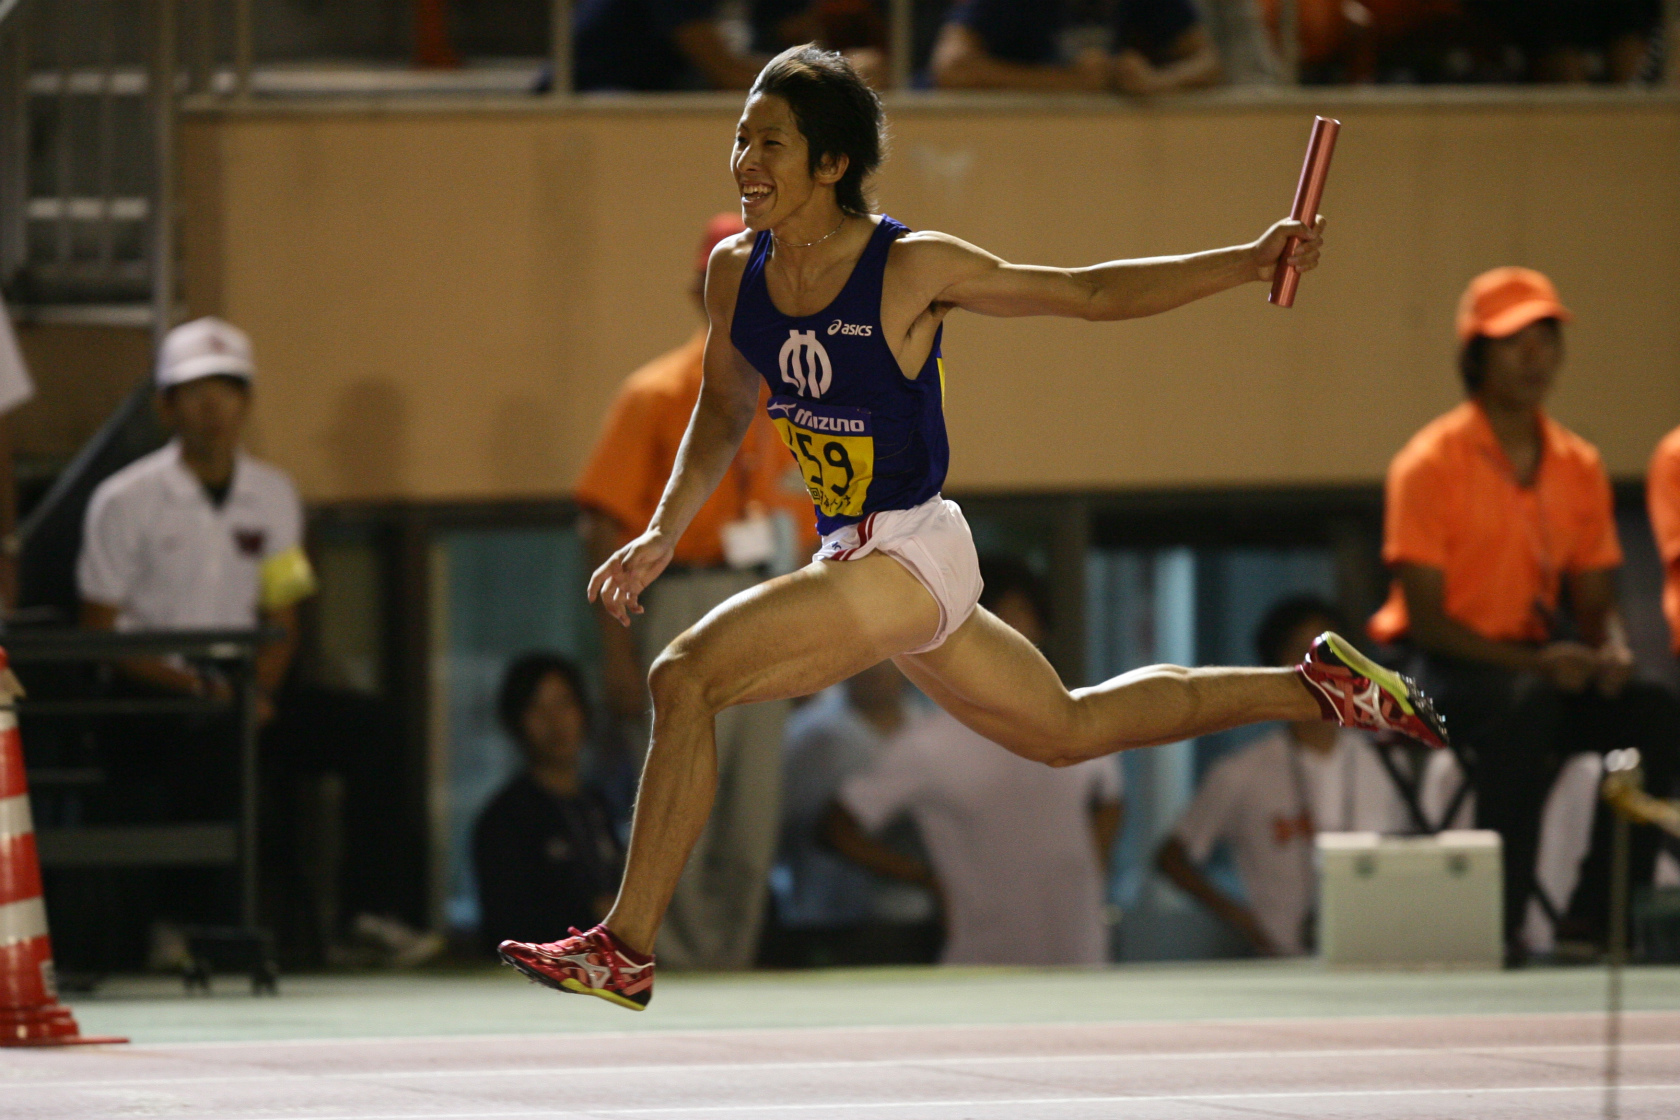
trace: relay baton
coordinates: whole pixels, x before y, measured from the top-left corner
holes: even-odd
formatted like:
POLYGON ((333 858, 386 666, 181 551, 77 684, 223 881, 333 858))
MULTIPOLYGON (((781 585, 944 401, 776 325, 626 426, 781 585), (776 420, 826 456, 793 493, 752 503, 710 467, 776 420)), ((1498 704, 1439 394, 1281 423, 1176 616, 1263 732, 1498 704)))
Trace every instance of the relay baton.
MULTIPOLYGON (((1340 125, 1338 120, 1316 116, 1294 200, 1290 217, 1311 227, 1315 221, 1327 178, 1340 125)), ((1300 278, 1299 270, 1281 262, 1276 269, 1268 301, 1286 309, 1293 305, 1300 278)), ((1280 262, 1286 261, 1299 245, 1299 238, 1290 238, 1280 256, 1280 262)))

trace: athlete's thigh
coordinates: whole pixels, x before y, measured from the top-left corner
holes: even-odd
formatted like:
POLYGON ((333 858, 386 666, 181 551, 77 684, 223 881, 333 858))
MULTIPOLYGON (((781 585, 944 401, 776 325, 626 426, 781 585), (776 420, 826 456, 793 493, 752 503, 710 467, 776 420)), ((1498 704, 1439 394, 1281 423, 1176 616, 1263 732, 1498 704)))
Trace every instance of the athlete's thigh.
POLYGON ((733 596, 672 642, 660 659, 669 666, 679 662, 687 679, 700 681, 714 707, 808 695, 847 678, 903 650, 926 643, 938 629, 939 607, 929 592, 898 561, 879 553, 844 562, 821 561, 733 596))
POLYGON ((903 672, 935 702, 972 730, 1018 753, 1036 758, 1062 745, 1074 730, 1075 705, 1053 667, 1027 639, 983 607, 977 607, 969 619, 940 646, 926 653, 902 655, 894 659, 903 672))

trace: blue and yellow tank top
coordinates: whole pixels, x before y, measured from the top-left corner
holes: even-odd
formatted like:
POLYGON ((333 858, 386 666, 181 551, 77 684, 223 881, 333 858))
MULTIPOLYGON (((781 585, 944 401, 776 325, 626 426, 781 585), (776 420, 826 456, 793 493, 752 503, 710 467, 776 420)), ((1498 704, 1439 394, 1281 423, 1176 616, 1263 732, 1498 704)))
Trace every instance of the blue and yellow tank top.
POLYGON ((825 535, 877 511, 911 508, 938 494, 947 470, 949 454, 943 412, 942 326, 916 379, 904 376, 883 334, 880 317, 884 269, 892 242, 908 231, 903 224, 883 215, 839 295, 821 313, 790 317, 774 308, 763 273, 774 237, 764 232, 757 236, 740 285, 730 336, 733 343, 770 385, 769 416, 797 462, 816 508, 818 529, 825 535))

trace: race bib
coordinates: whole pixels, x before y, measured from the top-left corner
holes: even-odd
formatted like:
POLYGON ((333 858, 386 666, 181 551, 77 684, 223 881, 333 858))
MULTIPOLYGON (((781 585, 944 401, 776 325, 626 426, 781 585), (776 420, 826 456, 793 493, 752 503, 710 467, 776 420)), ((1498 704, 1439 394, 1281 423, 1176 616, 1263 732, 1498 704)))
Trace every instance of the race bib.
POLYGON ((768 413, 781 438, 795 457, 811 499, 825 516, 861 516, 873 473, 874 447, 871 417, 867 409, 828 405, 788 396, 773 396, 768 404, 768 413))

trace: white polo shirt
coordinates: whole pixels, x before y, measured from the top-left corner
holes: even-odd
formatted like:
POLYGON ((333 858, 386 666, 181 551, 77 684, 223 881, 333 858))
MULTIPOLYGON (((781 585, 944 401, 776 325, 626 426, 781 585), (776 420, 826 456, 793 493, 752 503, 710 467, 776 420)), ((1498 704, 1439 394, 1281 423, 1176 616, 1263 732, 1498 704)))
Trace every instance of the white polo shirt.
POLYGON ((257 625, 264 598, 264 563, 300 552, 302 515, 299 497, 284 472, 239 453, 228 497, 218 509, 183 460, 176 441, 107 478, 94 492, 86 514, 76 579, 82 599, 117 607, 119 631, 242 628, 257 625))
POLYGON ((1251 910, 1273 943, 1286 955, 1305 952, 1303 925, 1315 901, 1314 831, 1404 832, 1409 822, 1404 803, 1365 734, 1340 729, 1332 751, 1322 754, 1296 746, 1286 728, 1278 728, 1220 760, 1209 772, 1187 810, 1172 830, 1193 862, 1203 863, 1220 842, 1228 843, 1251 910))
POLYGON ((1059 769, 1026 760, 987 740, 941 710, 911 722, 892 739, 873 765, 843 782, 838 799, 866 831, 876 832, 904 812, 914 819, 946 899, 949 935, 941 961, 953 964, 1101 964, 1107 960, 1106 892, 1091 825, 1091 809, 1121 800, 1122 784, 1118 760, 1110 756, 1059 769))

